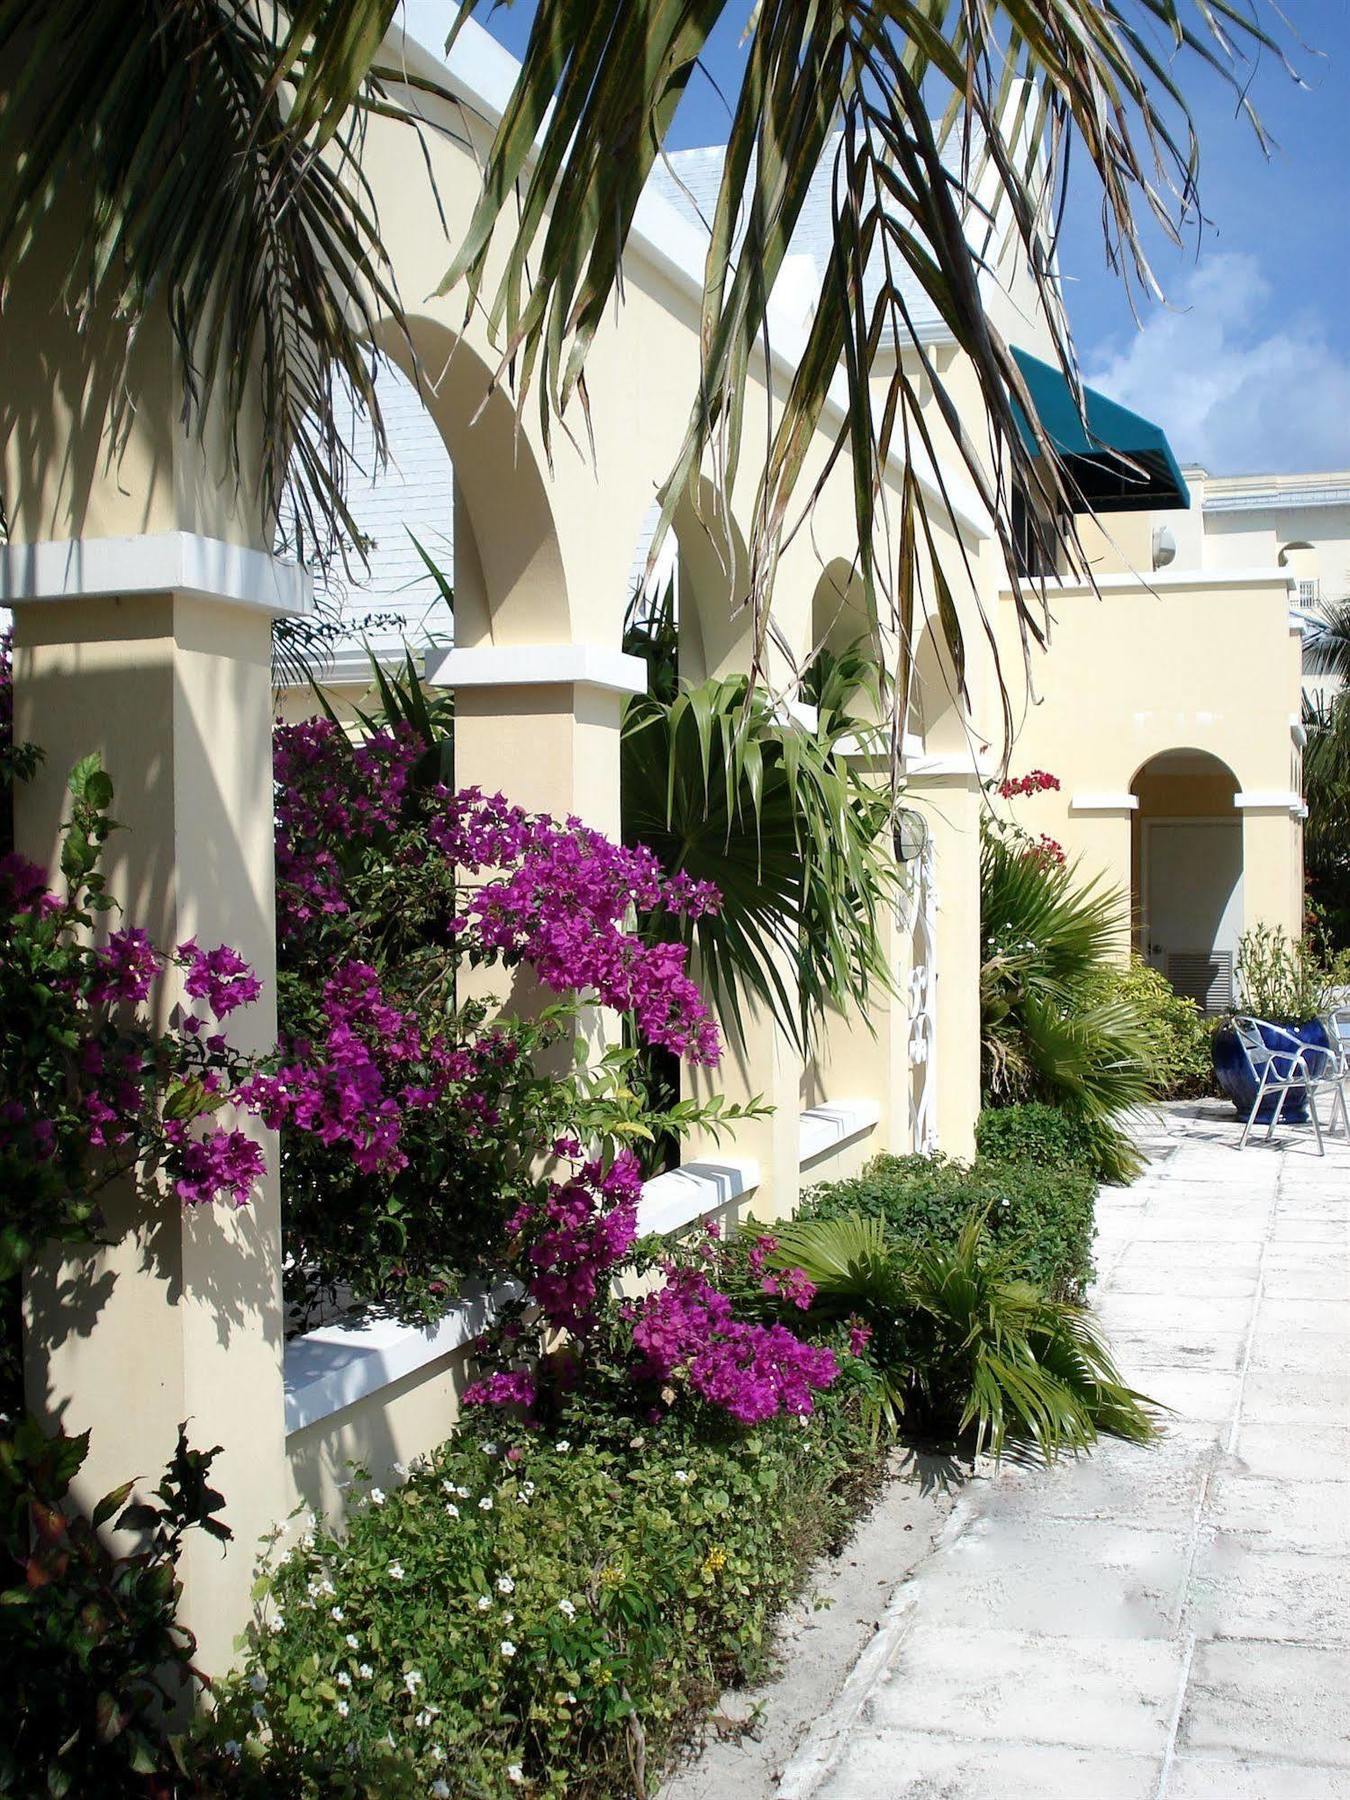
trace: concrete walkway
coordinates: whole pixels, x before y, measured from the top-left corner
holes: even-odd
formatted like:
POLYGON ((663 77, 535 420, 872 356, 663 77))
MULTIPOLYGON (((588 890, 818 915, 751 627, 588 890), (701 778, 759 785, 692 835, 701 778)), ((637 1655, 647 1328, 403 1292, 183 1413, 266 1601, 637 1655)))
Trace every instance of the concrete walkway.
POLYGON ((1210 1102, 1167 1108, 1143 1179, 1100 1198, 1097 1305, 1128 1378, 1176 1411, 1165 1442, 1149 1449, 1107 1442, 1089 1459, 1047 1470, 1006 1467, 970 1485, 932 1555, 899 1590, 851 1678, 783 1773, 780 1800, 1297 1800, 1350 1800, 1350 1149, 1335 1139, 1322 1160, 1304 1131, 1282 1130, 1270 1149, 1259 1139, 1239 1156, 1232 1110, 1210 1102))

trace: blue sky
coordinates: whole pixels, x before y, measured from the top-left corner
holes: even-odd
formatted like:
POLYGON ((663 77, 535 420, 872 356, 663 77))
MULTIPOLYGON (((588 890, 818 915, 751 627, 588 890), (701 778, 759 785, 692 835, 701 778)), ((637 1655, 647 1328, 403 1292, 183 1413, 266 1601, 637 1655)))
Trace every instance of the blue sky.
MULTIPOLYGON (((1061 267, 1081 362, 1087 379, 1165 426, 1179 459, 1203 462, 1215 473, 1350 467, 1350 32, 1350 0, 1284 0, 1284 12, 1309 49, 1290 52, 1307 85, 1299 88, 1272 58, 1255 68, 1251 94, 1277 146, 1267 161, 1225 87, 1190 64, 1190 90, 1202 142, 1201 197, 1208 224, 1179 251, 1154 236, 1154 267, 1168 299, 1165 307, 1141 297, 1138 326, 1119 282, 1106 268, 1094 193, 1086 179, 1075 185, 1061 245, 1061 267)), ((720 142, 726 135, 727 110, 709 80, 695 78, 676 118, 672 148, 720 142)), ((711 41, 706 62, 715 80, 734 94, 744 56, 739 37, 747 7, 735 8, 711 41)), ((517 54, 523 48, 532 7, 522 1, 479 16, 490 31, 517 54)))

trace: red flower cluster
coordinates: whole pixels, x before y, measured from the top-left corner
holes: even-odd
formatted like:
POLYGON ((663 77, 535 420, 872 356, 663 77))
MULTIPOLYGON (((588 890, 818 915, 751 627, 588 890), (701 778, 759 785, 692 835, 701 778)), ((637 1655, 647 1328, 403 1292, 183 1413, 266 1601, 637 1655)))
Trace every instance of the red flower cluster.
POLYGON ((1048 791, 1059 791, 1062 785, 1058 777, 1038 768, 1020 777, 1003 780, 998 789, 1000 796, 1006 799, 1033 795, 1048 791))

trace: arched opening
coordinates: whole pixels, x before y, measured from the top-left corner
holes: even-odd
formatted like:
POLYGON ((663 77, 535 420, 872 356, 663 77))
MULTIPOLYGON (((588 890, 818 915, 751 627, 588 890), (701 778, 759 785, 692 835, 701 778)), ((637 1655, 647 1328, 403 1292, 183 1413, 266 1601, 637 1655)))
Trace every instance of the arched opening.
POLYGON ((1241 816, 1233 804, 1240 784, 1229 766, 1206 751, 1178 747, 1154 755, 1137 772, 1129 790, 1139 803, 1132 816, 1132 899, 1138 952, 1167 978, 1176 991, 1194 999, 1208 1012, 1219 1012, 1232 1005, 1238 942, 1243 926, 1243 841, 1241 816))
POLYGON ((811 661, 804 684, 806 698, 815 701, 831 668, 840 675, 839 659, 858 653, 872 661, 874 671, 862 680, 848 680, 839 684, 839 698, 853 715, 869 724, 881 724, 886 720, 885 675, 882 640, 874 609, 869 605, 864 584, 855 564, 837 557, 824 567, 812 597, 811 636, 811 661))
POLYGON ((925 755, 969 755, 960 699, 960 681, 949 651, 930 622, 925 624, 914 650, 910 675, 910 690, 906 716, 906 735, 921 739, 925 755))

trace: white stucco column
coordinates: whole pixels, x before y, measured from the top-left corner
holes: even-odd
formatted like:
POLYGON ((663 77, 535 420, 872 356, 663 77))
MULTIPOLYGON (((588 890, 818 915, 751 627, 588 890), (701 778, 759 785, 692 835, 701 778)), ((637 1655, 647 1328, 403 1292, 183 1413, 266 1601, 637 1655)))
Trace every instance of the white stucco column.
POLYGON ((488 645, 452 650, 428 661, 427 683, 453 689, 455 696, 455 777, 457 786, 503 793, 510 802, 563 819, 573 814, 617 841, 620 835, 620 731, 627 698, 646 690, 646 668, 641 659, 600 645, 560 643, 529 645, 488 645))
MULTIPOLYGON (((104 851, 109 891, 163 949, 194 936, 206 947, 229 942, 253 965, 263 984, 262 999, 229 1019, 227 1034, 241 1048, 269 1050, 276 1035, 270 645, 272 619, 309 605, 309 577, 261 551, 183 531, 146 536, 11 544, 0 552, 0 600, 15 608, 15 733, 46 752, 37 778, 15 790, 18 849, 48 869, 56 885, 67 770, 79 757, 98 751, 115 785, 113 815, 121 824, 104 851)), ((285 1504, 280 1212, 275 1137, 239 1120, 265 1145, 269 1165, 248 1206, 187 1209, 171 1194, 149 1201, 113 1192, 107 1209, 117 1240, 106 1248, 48 1252, 31 1272, 26 1293, 28 1403, 44 1420, 93 1435, 78 1494, 88 1504, 131 1475, 154 1484, 172 1452, 180 1420, 195 1448, 223 1447, 213 1471, 235 1539, 226 1549, 197 1533, 184 1546, 182 1620, 199 1638, 198 1664, 209 1674, 225 1670, 246 1617, 259 1537, 281 1519, 285 1504)), ((173 974, 162 984, 165 1015, 179 999, 173 974)))
POLYGON ((1081 858, 1085 882, 1104 876, 1107 884, 1120 890, 1130 914, 1131 927, 1118 946, 1116 959, 1127 965, 1134 947, 1135 929, 1146 907, 1147 897, 1138 893, 1133 845, 1133 822, 1140 805, 1139 797, 1128 792, 1080 790, 1070 795, 1068 807, 1069 826, 1064 847, 1071 861, 1081 858))
POLYGON ((922 814, 931 835, 937 900, 935 913, 936 975, 933 1003, 936 1021, 937 1148, 950 1155, 969 1159, 974 1153, 974 1130, 980 1107, 980 823, 984 774, 968 756, 920 756, 906 769, 906 797, 922 814))
POLYGON ((1242 820, 1243 882, 1243 930, 1262 924, 1283 929, 1291 939, 1302 935, 1303 920, 1301 819, 1304 810, 1301 796, 1291 790, 1251 790, 1238 792, 1233 798, 1242 820))

